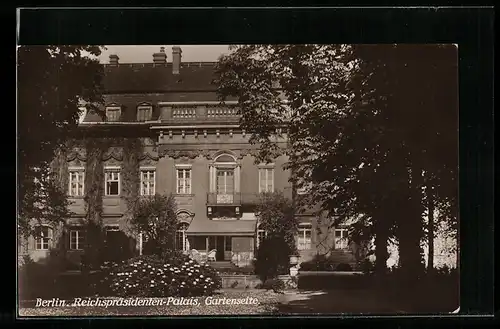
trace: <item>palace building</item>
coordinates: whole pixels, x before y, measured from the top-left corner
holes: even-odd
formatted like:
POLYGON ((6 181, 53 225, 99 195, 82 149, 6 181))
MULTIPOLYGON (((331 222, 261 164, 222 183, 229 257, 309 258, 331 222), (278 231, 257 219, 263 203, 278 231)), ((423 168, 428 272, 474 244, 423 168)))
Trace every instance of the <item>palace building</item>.
MULTIPOLYGON (((136 159, 139 163, 139 195, 174 194, 177 203, 179 226, 176 245, 186 251, 195 250, 204 255, 215 249, 215 260, 241 266, 250 265, 259 242, 265 235, 254 212, 259 192, 281 191, 287 197, 292 198, 293 186, 288 182, 289 172, 282 167, 288 161, 285 155, 278 156, 272 163, 258 165, 254 163, 255 147, 248 142, 250 136, 240 128, 236 99, 228 100, 224 107, 219 103, 213 83, 215 62, 182 62, 182 48, 173 46, 170 61, 162 46, 149 63, 121 64, 117 55, 111 55, 109 64, 104 64, 105 109, 106 121, 94 113, 83 112, 79 125, 83 135, 104 139, 113 136, 141 139, 142 145, 136 159)), ((45 259, 51 249, 62 246, 69 258, 78 262, 85 237, 81 222, 90 206, 84 198, 85 184, 89 182, 85 175, 98 175, 94 172, 87 172, 88 150, 77 142, 74 148, 63 155, 63 162, 59 159, 56 170, 62 177, 72 204, 69 209, 74 213, 62 229, 45 226, 39 226, 41 237, 31 238, 23 249, 36 260, 45 259)), ((141 235, 132 231, 126 219, 127 207, 127 182, 126 161, 131 158, 130 149, 125 147, 122 141, 109 146, 102 154, 101 178, 104 189, 102 197, 102 218, 110 240, 124 232, 130 239, 129 246, 135 252, 140 252, 142 241, 141 235)), ((329 229, 321 226, 313 215, 302 214, 296 241, 303 262, 318 253, 337 253, 339 257, 347 257, 345 262, 352 263, 353 259, 344 250, 348 248, 345 229, 329 229)), ((279 143, 286 148, 286 136, 279 143)), ((295 191, 299 194, 307 191, 295 191)))

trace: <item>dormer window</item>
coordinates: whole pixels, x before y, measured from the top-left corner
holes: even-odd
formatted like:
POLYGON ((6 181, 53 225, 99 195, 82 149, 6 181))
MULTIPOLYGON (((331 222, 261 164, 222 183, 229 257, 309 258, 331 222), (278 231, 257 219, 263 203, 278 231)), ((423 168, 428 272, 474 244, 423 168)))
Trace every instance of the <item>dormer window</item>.
POLYGON ((137 111, 137 121, 146 121, 151 120, 152 116, 152 106, 138 106, 137 111))
POLYGON ((111 107, 107 107, 106 110, 106 115, 107 121, 119 121, 121 116, 121 107, 117 106, 113 106, 111 107))

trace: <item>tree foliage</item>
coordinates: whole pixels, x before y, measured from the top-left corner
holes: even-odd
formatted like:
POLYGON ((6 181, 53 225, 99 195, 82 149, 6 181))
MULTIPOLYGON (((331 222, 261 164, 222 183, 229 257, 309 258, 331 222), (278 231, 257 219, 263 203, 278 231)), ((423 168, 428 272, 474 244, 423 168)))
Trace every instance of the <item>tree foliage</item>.
POLYGON ((164 195, 157 194, 150 196, 141 197, 134 208, 131 223, 136 230, 144 235, 143 237, 146 242, 143 253, 146 254, 161 256, 163 251, 168 250, 173 250, 175 245, 175 236, 178 226, 177 216, 176 214, 177 208, 175 198, 171 195, 164 195))
POLYGON ((299 205, 306 209, 315 204, 327 211, 334 227, 338 222, 355 221, 353 237, 359 239, 375 238, 377 261, 380 271, 385 268, 388 241, 392 236, 398 240, 401 266, 415 273, 422 262, 419 242, 423 237, 423 221, 425 194, 424 186, 431 184, 436 205, 448 221, 456 223, 457 211, 457 65, 456 50, 454 46, 358 45, 249 45, 233 47, 230 53, 219 60, 216 83, 222 101, 229 96, 238 97, 242 116, 241 125, 252 134, 250 141, 261 145, 259 160, 271 159, 277 147, 275 141, 280 127, 287 126, 289 166, 291 170, 291 180, 298 189, 311 181, 312 187, 306 197, 299 198, 299 205))
POLYGON ((31 233, 29 223, 32 219, 51 222, 57 222, 67 217, 67 205, 65 191, 49 178, 50 164, 56 155, 56 150, 63 146, 70 133, 76 129, 80 112, 79 106, 84 106, 97 111, 97 105, 102 102, 101 91, 102 67, 94 57, 100 55, 102 47, 94 46, 20 46, 18 50, 17 72, 18 76, 17 118, 18 138, 18 186, 19 200, 18 225, 22 233, 31 233))
POLYGON ((261 193, 259 202, 256 207, 255 211, 258 215, 259 229, 264 230, 268 238, 274 237, 283 239, 288 245, 288 249, 292 252, 296 251, 295 240, 295 236, 297 231, 298 225, 297 221, 294 215, 294 210, 291 200, 287 198, 280 192, 268 192, 266 193, 261 193))

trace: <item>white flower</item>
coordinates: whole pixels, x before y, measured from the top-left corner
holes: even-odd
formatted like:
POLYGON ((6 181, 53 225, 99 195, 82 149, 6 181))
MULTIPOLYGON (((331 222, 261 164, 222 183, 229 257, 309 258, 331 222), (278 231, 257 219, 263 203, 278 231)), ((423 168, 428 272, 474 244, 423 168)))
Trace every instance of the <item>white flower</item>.
POLYGON ((175 278, 172 278, 172 281, 175 281, 175 278))
POLYGON ((186 283, 184 282, 180 283, 183 285, 186 283))
POLYGON ((203 278, 204 276, 200 274, 200 278, 203 278))
POLYGON ((151 280, 151 283, 154 283, 154 280, 151 280))
POLYGON ((189 276, 193 275, 191 274, 193 273, 188 273, 189 276))

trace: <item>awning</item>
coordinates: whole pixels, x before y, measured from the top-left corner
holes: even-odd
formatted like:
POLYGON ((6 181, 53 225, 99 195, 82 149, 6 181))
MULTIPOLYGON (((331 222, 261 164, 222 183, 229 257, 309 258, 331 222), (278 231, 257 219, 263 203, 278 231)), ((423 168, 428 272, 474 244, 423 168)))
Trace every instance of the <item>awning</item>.
POLYGON ((218 235, 243 236, 254 235, 256 231, 256 227, 257 221, 255 220, 201 220, 197 221, 195 218, 192 222, 186 232, 188 236, 198 235, 199 236, 211 236, 218 235))

